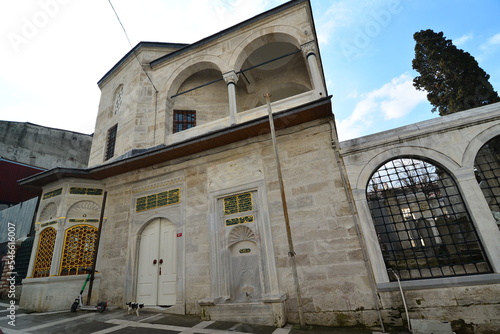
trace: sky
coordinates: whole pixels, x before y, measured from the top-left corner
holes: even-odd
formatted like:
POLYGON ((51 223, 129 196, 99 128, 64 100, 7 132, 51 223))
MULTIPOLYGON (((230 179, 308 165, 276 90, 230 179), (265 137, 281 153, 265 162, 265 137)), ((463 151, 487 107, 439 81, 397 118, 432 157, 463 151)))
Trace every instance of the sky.
MULTIPOLYGON (((96 82, 132 48, 141 41, 180 43, 193 43, 265 11, 287 2, 282 0, 110 0, 48 0, 0 1, 0 120, 26 122, 88 134, 93 133, 101 94, 96 82), (128 40, 113 10, 111 4, 117 12, 128 35, 128 40)), ((340 140, 346 140, 387 130, 440 116, 431 111, 425 92, 416 90, 411 83, 418 73, 412 69, 411 61, 414 57, 414 32, 427 29, 440 31, 458 47, 474 56, 480 66, 491 76, 490 81, 496 91, 500 91, 500 0, 311 0, 328 93, 333 96, 332 102, 340 140)))

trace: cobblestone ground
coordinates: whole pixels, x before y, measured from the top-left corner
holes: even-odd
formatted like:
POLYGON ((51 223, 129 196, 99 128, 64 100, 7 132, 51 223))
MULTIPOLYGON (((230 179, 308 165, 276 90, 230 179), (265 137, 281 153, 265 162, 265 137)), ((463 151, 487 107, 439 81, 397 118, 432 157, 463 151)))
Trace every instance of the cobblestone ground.
POLYGON ((269 334, 368 334, 380 333, 366 330, 344 329, 316 326, 311 326, 301 329, 296 326, 289 325, 284 328, 279 328, 242 323, 214 321, 203 321, 197 316, 167 314, 141 310, 140 315, 129 314, 124 310, 107 310, 102 313, 87 311, 72 312, 68 311, 41 313, 27 313, 22 310, 17 309, 13 313, 8 309, 9 305, 3 300, 0 304, 0 333, 11 334, 50 334, 104 334, 109 333, 123 334, 127 333, 132 334, 175 334, 179 333, 186 334, 216 334, 223 333, 244 334, 248 333, 269 334))

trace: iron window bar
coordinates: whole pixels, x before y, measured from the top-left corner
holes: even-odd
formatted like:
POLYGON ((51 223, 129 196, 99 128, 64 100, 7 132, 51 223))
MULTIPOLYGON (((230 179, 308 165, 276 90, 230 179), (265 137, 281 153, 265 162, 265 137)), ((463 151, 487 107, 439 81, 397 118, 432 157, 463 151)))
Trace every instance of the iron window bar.
MULTIPOLYGON (((479 238, 455 182, 445 170, 428 162, 409 157, 405 157, 392 160, 382 165, 372 176, 367 187, 366 195, 378 240, 387 269, 396 272, 402 280, 406 280, 479 274, 492 272, 479 238)), ((390 279, 394 280, 393 275, 389 275, 390 279)))
POLYGON ((499 181, 500 177, 500 136, 497 136, 486 143, 478 152, 475 159, 474 164, 476 178, 484 196, 486 201, 488 204, 493 216, 500 228, 500 185, 499 181))

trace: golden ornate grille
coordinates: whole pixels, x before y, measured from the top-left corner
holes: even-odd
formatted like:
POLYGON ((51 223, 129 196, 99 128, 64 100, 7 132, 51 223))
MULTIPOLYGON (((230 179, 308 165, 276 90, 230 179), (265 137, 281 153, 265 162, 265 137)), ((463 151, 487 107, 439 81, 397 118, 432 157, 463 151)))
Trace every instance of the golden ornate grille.
POLYGON ((92 267, 98 228, 87 225, 78 225, 66 230, 62 256, 60 276, 86 274, 83 269, 92 267))
POLYGON ((159 193, 141 197, 136 199, 136 212, 139 212, 169 205, 176 204, 180 203, 180 188, 176 188, 171 190, 159 193))
POLYGON ((43 230, 40 234, 33 272, 33 277, 49 277, 50 271, 53 255, 54 246, 57 232, 54 228, 50 227, 43 230))
POLYGON ((224 214, 229 215, 249 211, 253 210, 252 194, 249 192, 224 198, 224 214))
POLYGON ((226 216, 239 215, 236 217, 229 217, 225 221, 225 225, 229 226, 254 222, 254 215, 239 216, 240 213, 245 212, 254 211, 252 193, 250 192, 240 194, 227 197, 223 198, 224 213, 226 216))

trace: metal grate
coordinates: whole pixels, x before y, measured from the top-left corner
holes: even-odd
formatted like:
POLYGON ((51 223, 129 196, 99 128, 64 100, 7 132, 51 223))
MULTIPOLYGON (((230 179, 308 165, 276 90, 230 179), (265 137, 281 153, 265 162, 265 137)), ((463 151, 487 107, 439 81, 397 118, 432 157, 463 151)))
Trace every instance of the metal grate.
POLYGON ((173 119, 173 133, 179 132, 196 126, 196 111, 192 110, 174 110, 173 119))
POLYGON ((500 228, 500 186, 499 182, 500 176, 500 135, 487 142, 479 151, 475 159, 474 165, 477 180, 492 213, 500 228))
POLYGON ((108 130, 107 137, 106 145, 105 160, 109 160, 110 159, 114 156, 115 150, 117 131, 117 124, 108 130))
POLYGON ((77 225, 67 230, 64 244, 60 276, 85 274, 84 269, 91 268, 93 263, 93 258, 95 250, 95 245, 97 237, 97 228, 89 225, 77 225))
MULTIPOLYGON (((392 269, 404 280, 477 274, 492 272, 477 234, 455 182, 445 170, 428 162, 412 158, 398 158, 384 164, 373 174, 368 185, 366 195, 384 259, 387 269, 392 269)), ((392 281, 396 279, 393 275, 389 275, 392 281)))
POLYGON ((38 246, 35 261, 33 273, 33 277, 49 277, 52 261, 55 241, 57 232, 54 228, 46 228, 40 233, 38 246))

